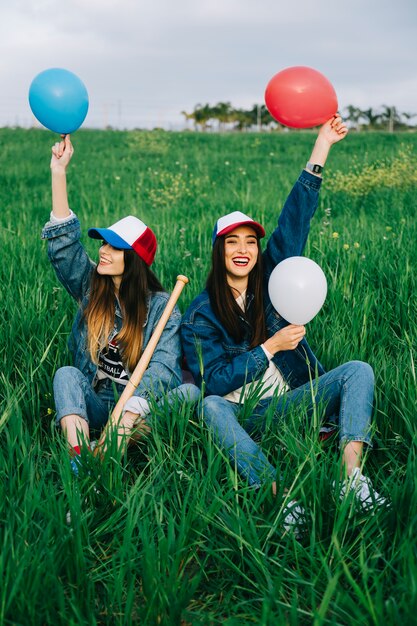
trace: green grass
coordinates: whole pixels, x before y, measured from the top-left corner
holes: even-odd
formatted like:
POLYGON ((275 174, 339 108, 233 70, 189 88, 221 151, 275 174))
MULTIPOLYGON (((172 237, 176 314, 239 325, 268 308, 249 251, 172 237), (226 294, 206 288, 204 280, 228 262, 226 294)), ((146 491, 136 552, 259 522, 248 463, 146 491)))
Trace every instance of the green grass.
MULTIPOLYGON (((73 481, 64 444, 53 424, 52 376, 57 367, 69 363, 66 341, 76 307, 54 278, 39 233, 51 210, 49 156, 54 136, 47 132, 2 129, 0 133, 1 348, 0 423, 0 624, 125 625, 268 625, 414 624, 417 607, 417 458, 416 303, 417 233, 416 206, 417 134, 352 134, 332 151, 306 253, 323 267, 330 287, 326 304, 307 330, 310 343, 327 369, 354 358, 370 362, 376 374, 375 448, 366 459, 367 472, 381 492, 391 497, 392 508, 368 516, 354 511, 350 503, 336 504, 330 484, 339 471, 339 456, 335 444, 319 445, 314 427, 305 423, 303 414, 296 414, 278 433, 268 432, 261 443, 309 514, 308 532, 301 542, 282 534, 282 499, 272 500, 267 492, 252 492, 238 477, 189 407, 157 408, 160 423, 146 442, 131 450, 120 465, 110 455, 103 464, 90 459, 90 475, 73 481), (73 520, 69 527, 64 520, 69 509, 73 520)), ((180 300, 182 311, 202 288, 210 261, 210 238, 215 217, 235 209, 248 212, 271 232, 286 195, 310 154, 314 133, 206 135, 192 133, 80 131, 73 137, 76 151, 69 173, 70 203, 85 227, 107 225, 132 211, 153 227, 160 242, 154 269, 169 290, 180 273, 191 279, 180 300)), ((98 244, 85 237, 85 245, 94 257, 98 244)))

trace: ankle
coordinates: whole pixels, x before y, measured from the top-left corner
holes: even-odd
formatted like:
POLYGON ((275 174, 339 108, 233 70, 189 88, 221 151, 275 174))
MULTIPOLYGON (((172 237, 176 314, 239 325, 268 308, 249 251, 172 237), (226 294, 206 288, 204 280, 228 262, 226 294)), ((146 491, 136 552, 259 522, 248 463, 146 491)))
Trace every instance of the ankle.
POLYGON ((344 464, 341 469, 340 478, 341 480, 345 479, 349 479, 355 472, 357 469, 360 473, 360 465, 358 464, 344 464))

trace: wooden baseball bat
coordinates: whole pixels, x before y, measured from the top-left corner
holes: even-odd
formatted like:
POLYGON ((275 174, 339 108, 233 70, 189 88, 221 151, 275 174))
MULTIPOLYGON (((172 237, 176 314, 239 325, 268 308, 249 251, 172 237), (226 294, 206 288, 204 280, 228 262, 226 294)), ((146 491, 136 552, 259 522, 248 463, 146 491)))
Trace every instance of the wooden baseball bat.
POLYGON ((109 427, 117 425, 124 406, 127 401, 133 394, 140 382, 148 366, 163 331, 184 287, 188 282, 188 277, 179 274, 173 290, 168 300, 164 310, 153 332, 151 337, 136 366, 126 386, 114 408, 104 431, 97 446, 98 449, 104 443, 105 433, 109 427))

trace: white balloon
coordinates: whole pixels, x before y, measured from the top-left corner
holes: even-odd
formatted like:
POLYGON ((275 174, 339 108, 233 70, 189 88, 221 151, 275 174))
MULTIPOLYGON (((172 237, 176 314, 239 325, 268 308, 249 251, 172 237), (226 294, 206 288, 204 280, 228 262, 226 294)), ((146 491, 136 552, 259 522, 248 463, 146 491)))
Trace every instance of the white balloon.
POLYGON ((272 272, 269 280, 268 289, 271 301, 275 309, 284 319, 293 324, 303 325, 310 321, 319 311, 323 305, 327 294, 327 281, 323 271, 317 263, 305 257, 294 256, 286 259, 277 265, 272 272))

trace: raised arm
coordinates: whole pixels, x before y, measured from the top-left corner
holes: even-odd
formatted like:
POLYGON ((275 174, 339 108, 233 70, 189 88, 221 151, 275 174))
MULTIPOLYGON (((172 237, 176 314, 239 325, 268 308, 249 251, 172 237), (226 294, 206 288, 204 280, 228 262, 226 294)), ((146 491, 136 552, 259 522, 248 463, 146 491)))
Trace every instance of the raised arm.
POLYGON ((66 170, 74 152, 69 135, 65 135, 61 142, 57 142, 52 148, 52 155, 50 164, 52 188, 52 211, 50 219, 42 230, 42 238, 48 240, 48 255, 58 278, 68 292, 78 301, 82 301, 89 287, 91 273, 95 265, 89 258, 80 242, 81 232, 78 219, 71 211, 68 203, 66 177, 66 170))
POLYGON ((264 256, 264 269, 266 282, 277 264, 288 257, 301 255, 304 249, 310 229, 310 222, 317 208, 321 182, 321 171, 312 171, 308 169, 309 165, 316 166, 313 170, 319 170, 325 165, 331 146, 344 138, 347 132, 347 128, 340 116, 336 116, 327 121, 320 129, 307 165, 300 175, 287 198, 278 220, 277 227, 269 239, 264 256))
MULTIPOLYGON (((334 144, 342 140, 346 135, 348 131, 347 127, 340 116, 336 114, 336 116, 327 121, 320 129, 309 160, 308 162, 314 165, 318 165, 324 168, 331 146, 334 144)), ((321 176, 321 172, 314 173, 318 176, 321 176)))
POLYGON ((57 142, 52 148, 52 155, 50 164, 52 180, 52 212, 55 218, 62 219, 70 216, 70 211, 68 202, 66 178, 66 169, 72 157, 74 150, 70 139, 70 135, 66 135, 61 142, 57 142))

